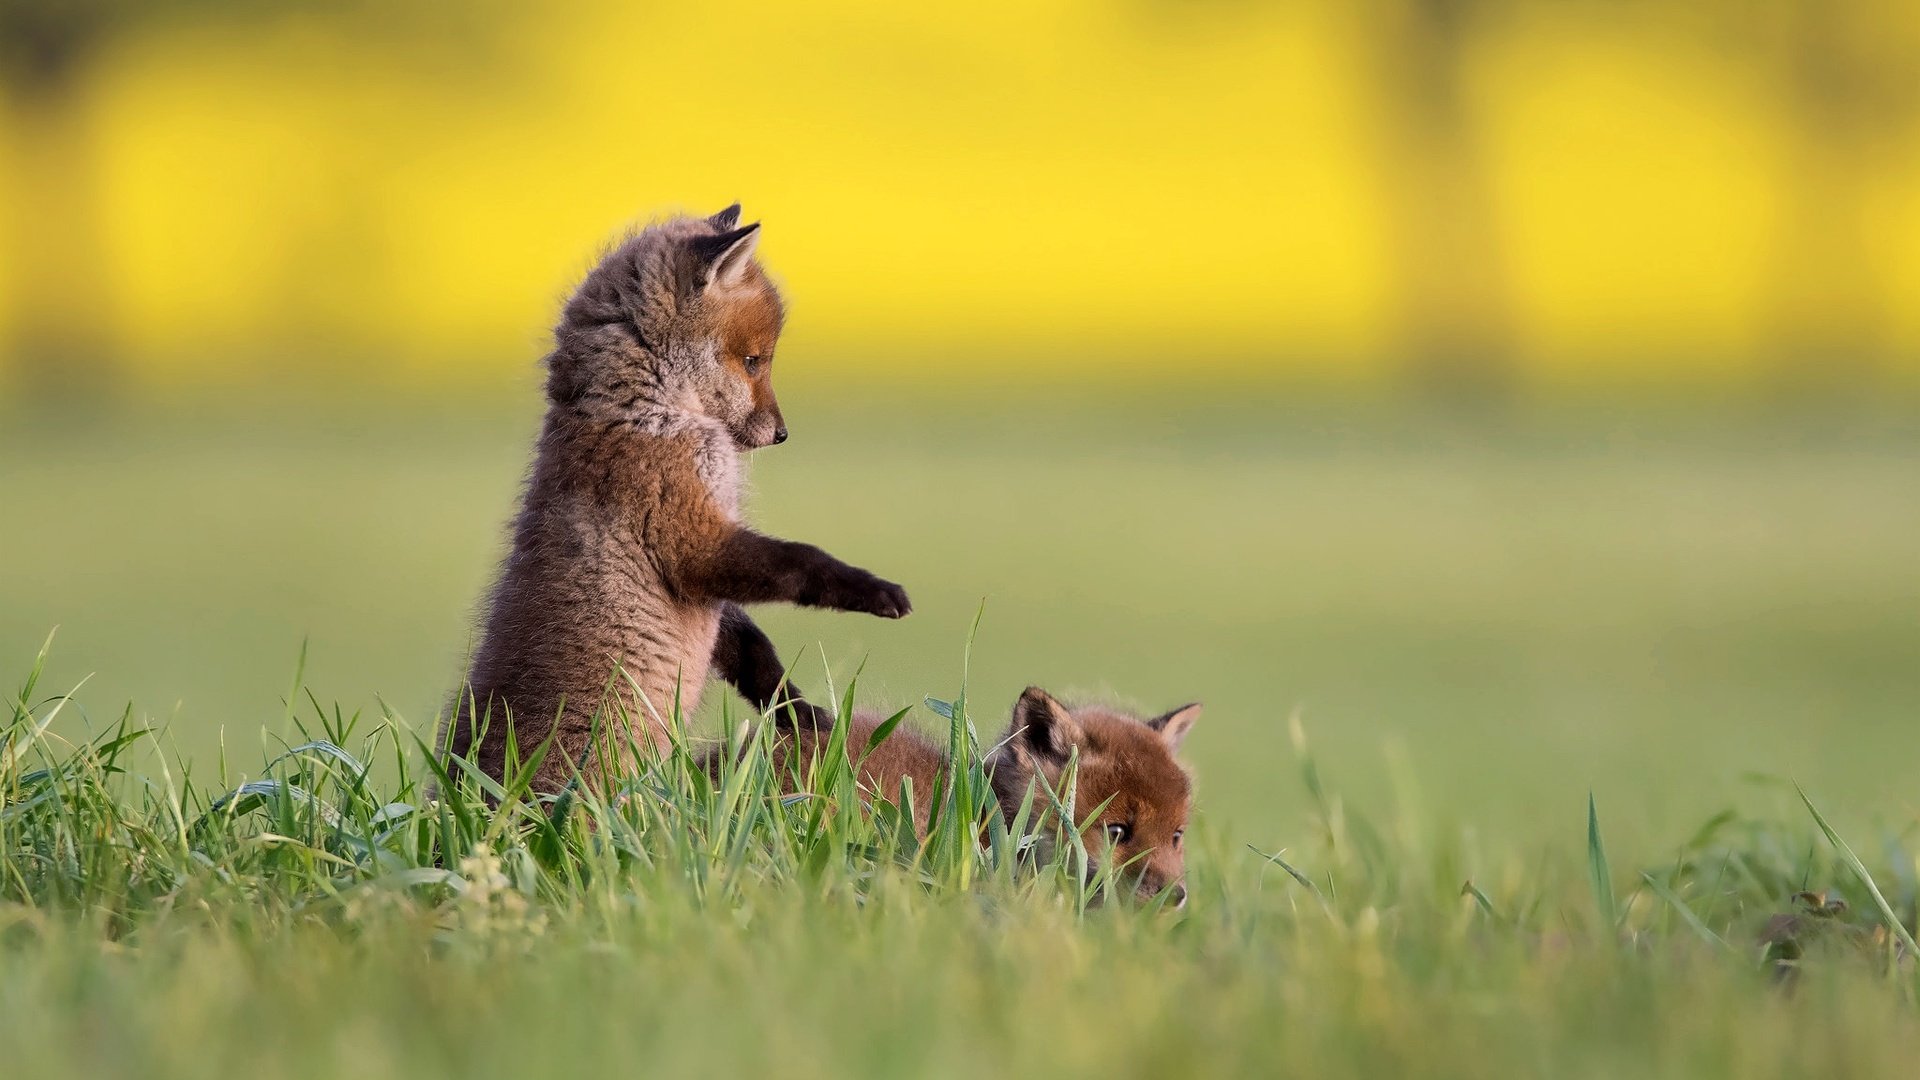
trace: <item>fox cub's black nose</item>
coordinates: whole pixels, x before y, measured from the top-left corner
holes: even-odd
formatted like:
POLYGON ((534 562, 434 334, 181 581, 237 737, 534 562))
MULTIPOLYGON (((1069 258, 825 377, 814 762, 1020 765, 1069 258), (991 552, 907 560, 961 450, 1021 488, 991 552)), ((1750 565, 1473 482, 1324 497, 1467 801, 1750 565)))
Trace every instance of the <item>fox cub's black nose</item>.
POLYGON ((775 431, 773 437, 773 444, 780 444, 788 440, 789 434, 788 429, 784 426, 780 426, 775 431))

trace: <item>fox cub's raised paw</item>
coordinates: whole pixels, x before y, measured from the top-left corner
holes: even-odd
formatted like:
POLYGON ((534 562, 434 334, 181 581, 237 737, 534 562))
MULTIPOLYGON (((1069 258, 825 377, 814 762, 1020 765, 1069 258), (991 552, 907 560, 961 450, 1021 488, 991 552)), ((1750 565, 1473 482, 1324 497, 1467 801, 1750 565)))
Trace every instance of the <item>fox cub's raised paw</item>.
POLYGON ((895 619, 903 617, 912 612, 911 603, 904 588, 897 584, 875 577, 862 605, 857 609, 884 618, 895 619))
POLYGON ((853 569, 850 575, 839 584, 831 606, 845 611, 866 613, 884 618, 895 619, 903 617, 911 612, 911 604, 904 587, 862 570, 853 569))

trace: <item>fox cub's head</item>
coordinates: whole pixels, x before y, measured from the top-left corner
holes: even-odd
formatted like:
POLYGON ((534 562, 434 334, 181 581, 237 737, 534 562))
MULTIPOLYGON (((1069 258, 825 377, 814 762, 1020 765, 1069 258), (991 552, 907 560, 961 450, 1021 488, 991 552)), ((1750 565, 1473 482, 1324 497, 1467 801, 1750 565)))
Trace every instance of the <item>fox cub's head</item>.
POLYGON ((1069 709, 1041 689, 1030 686, 1016 703, 1008 732, 988 760, 995 792, 1010 819, 1038 776, 1057 786, 1070 759, 1076 759, 1076 808, 1080 814, 1105 805, 1086 823, 1081 837, 1089 854, 1100 863, 1117 867, 1120 879, 1129 882, 1142 899, 1166 893, 1174 906, 1185 904, 1183 836, 1190 812, 1191 780, 1173 756, 1202 710, 1196 702, 1146 721, 1102 708, 1069 709))
POLYGON ((785 314, 780 295, 755 258, 760 225, 739 226, 737 204, 707 218, 682 217, 651 225, 606 256, 570 299, 556 332, 557 346, 549 361, 548 395, 555 402, 594 411, 617 411, 642 405, 663 406, 701 413, 725 425, 740 449, 753 449, 784 441, 788 434, 771 384, 771 367, 785 314))

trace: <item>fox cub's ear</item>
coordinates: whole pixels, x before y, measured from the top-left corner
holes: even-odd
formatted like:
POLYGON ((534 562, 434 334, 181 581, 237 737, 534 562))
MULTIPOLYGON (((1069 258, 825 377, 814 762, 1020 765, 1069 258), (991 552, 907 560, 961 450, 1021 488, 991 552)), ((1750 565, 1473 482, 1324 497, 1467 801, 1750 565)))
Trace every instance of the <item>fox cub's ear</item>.
POLYGON ((1075 746, 1083 741, 1083 732, 1068 710, 1045 691, 1037 687, 1029 687, 1021 696, 1014 708, 1011 721, 1016 749, 1039 762, 1064 765, 1075 746))
POLYGON ((710 216, 707 220, 710 225, 718 231, 725 232, 733 229, 737 226, 741 211, 741 204, 736 202, 726 208, 710 216))
POLYGON ((760 225, 756 223, 710 236, 697 237, 689 242, 695 270, 694 279, 699 288, 726 288, 740 284, 744 280, 756 249, 760 225))
POLYGON ((1177 751, 1202 711, 1201 703, 1193 703, 1181 707, 1147 721, 1148 726, 1158 733, 1170 752, 1177 751))

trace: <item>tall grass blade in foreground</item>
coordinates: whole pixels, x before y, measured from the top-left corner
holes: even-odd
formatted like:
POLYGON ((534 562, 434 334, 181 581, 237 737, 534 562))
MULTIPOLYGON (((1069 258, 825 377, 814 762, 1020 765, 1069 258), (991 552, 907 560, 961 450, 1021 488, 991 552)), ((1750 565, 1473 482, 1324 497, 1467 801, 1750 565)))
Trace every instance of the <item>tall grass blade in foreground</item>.
POLYGON ((1594 796, 1590 791, 1587 836, 1588 866, 1596 910, 1604 933, 1612 936, 1619 928, 1619 919, 1609 866, 1601 836, 1594 796))
POLYGON ((1898 917, 1861 859, 1829 823, 1802 789, 1796 783, 1795 790, 1818 827, 1840 856, 1843 863, 1867 890, 1873 900, 1887 930, 1901 943, 1909 957, 1920 958, 1920 950, 1910 932, 1898 917))

